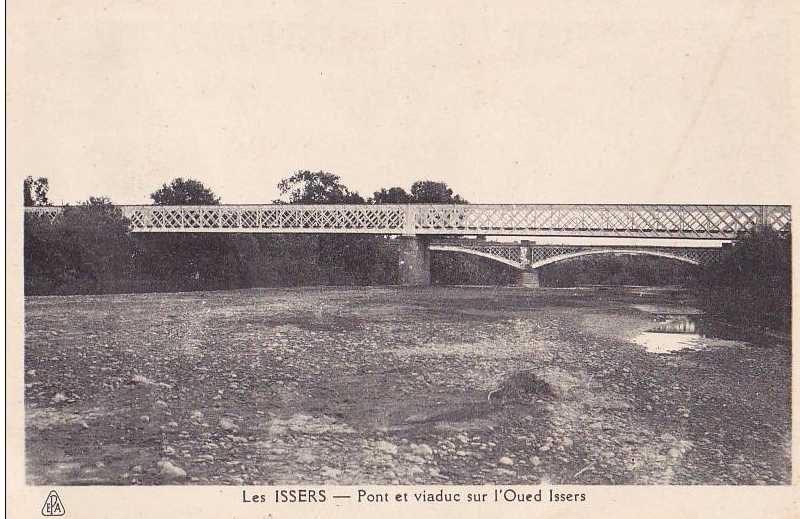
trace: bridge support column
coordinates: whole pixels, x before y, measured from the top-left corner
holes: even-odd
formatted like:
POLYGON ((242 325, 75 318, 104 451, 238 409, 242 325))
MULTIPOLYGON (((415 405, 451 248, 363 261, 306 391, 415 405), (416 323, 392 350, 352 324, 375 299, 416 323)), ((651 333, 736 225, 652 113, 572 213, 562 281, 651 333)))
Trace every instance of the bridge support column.
POLYGON ((517 279, 517 286, 524 287, 532 288, 536 288, 540 287, 539 272, 538 270, 532 270, 528 271, 519 271, 517 279))
POLYGON ((429 240, 427 237, 415 236, 401 236, 398 238, 399 244, 399 264, 400 284, 406 286, 427 286, 431 285, 429 240))

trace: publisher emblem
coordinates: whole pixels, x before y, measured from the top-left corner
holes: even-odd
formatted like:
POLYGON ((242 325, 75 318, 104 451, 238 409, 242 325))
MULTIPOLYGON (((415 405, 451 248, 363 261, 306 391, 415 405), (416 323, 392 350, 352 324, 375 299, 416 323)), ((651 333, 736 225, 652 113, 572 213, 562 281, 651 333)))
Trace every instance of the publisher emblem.
POLYGON ((44 516, 63 516, 65 513, 65 509, 56 491, 55 490, 51 490, 46 499, 42 508, 41 513, 44 516))

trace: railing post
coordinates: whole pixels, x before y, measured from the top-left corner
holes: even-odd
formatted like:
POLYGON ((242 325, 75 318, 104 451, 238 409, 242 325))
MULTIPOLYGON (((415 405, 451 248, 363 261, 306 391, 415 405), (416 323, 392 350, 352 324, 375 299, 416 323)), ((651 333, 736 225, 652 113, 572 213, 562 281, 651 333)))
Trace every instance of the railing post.
POLYGON ((404 208, 404 223, 403 234, 409 236, 416 234, 415 215, 415 206, 411 204, 406 204, 404 208))

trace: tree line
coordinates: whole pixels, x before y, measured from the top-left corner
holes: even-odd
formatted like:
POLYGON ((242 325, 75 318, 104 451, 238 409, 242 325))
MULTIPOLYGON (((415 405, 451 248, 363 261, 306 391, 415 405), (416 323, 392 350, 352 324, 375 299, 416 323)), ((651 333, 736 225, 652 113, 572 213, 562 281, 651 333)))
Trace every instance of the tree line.
MULTIPOLYGON (((279 286, 337 285, 389 285, 398 283, 396 242, 391 237, 364 235, 222 234, 195 233, 153 234, 129 232, 128 223, 107 197, 92 197, 76 205, 66 207, 53 223, 26 214, 24 236, 25 291, 30 295, 129 292, 208 290, 279 286)), ((413 183, 409 192, 401 187, 382 188, 366 199, 343 184, 339 176, 328 172, 302 170, 282 180, 277 186, 280 196, 273 204, 317 204, 468 203, 444 182, 423 180, 413 183)), ((446 284, 472 282, 498 284, 513 279, 507 268, 464 256, 434 255, 432 263, 433 282, 446 284)), ((177 178, 155 190, 150 196, 154 205, 218 205, 221 199, 199 180, 177 178)), ((47 205, 48 180, 28 177, 23 185, 25 206, 47 205)))

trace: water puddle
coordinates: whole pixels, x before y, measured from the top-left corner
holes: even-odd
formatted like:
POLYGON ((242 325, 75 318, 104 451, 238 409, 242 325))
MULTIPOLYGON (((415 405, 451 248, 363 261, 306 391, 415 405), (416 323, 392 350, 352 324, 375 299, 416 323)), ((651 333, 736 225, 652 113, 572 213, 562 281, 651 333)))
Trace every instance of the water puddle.
POLYGON ((655 316, 657 320, 653 327, 635 337, 633 341, 642 346, 651 353, 664 354, 672 353, 683 350, 697 350, 710 347, 732 347, 750 345, 749 341, 738 335, 734 331, 717 326, 711 326, 695 315, 662 314, 655 316))

